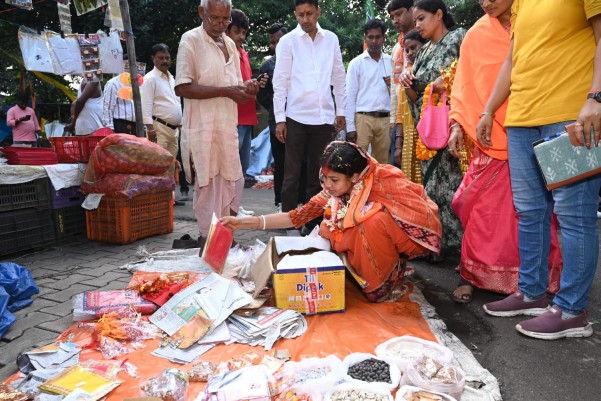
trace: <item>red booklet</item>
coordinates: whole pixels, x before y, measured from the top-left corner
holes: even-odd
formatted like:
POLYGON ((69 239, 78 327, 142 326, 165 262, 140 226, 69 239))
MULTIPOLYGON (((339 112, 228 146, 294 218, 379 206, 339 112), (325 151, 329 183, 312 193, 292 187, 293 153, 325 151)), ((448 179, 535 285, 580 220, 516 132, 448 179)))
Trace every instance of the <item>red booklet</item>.
POLYGON ((216 273, 221 274, 223 270, 228 253, 233 241, 233 231, 223 226, 214 214, 209 232, 202 254, 203 261, 209 265, 216 273))

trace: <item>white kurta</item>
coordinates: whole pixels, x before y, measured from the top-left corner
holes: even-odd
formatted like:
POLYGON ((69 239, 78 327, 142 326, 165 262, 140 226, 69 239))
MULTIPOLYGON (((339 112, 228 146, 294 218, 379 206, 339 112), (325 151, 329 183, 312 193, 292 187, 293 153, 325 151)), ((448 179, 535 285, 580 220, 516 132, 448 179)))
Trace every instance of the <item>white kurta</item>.
MULTIPOLYGON (((228 181, 236 181, 243 177, 239 156, 237 126, 238 115, 236 103, 227 97, 206 99, 184 99, 181 146, 183 163, 188 182, 192 177, 190 162, 194 164, 197 186, 202 187, 208 185, 210 180, 218 175, 228 181)), ((223 37, 230 59, 226 62, 223 52, 201 26, 184 33, 180 42, 177 58, 175 86, 190 83, 207 86, 222 87, 242 84, 239 59, 234 42, 223 33, 223 37)))

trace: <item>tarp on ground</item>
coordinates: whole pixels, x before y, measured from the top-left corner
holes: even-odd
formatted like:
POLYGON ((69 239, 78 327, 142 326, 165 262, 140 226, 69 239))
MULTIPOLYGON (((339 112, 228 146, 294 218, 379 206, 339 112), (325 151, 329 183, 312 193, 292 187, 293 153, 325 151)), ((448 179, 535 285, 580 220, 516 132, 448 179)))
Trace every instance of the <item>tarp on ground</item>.
POLYGON ((30 305, 34 301, 31 297, 40 292, 34 281, 29 270, 15 263, 0 263, 0 340, 10 326, 16 319, 13 313, 30 305))

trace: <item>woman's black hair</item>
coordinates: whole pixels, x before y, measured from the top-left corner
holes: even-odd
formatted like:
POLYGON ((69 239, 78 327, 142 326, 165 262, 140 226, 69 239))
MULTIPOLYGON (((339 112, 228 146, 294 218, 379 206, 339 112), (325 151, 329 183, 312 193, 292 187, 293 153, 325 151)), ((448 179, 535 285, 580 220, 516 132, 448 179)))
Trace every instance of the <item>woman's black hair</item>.
POLYGON ((439 10, 441 10, 443 14, 442 20, 447 29, 453 28, 456 24, 454 19, 449 12, 445 3, 441 0, 421 0, 415 3, 414 8, 421 9, 430 13, 435 14, 439 10))
POLYGON ((404 35, 403 41, 410 40, 414 40, 419 42, 423 44, 424 44, 429 41, 428 40, 422 37, 416 29, 410 31, 404 35))
POLYGON ((332 171, 346 175, 347 177, 351 177, 357 173, 361 173, 366 167, 368 163, 367 159, 352 145, 345 142, 338 143, 333 143, 328 146, 321 157, 320 162, 322 169, 328 169, 332 171))

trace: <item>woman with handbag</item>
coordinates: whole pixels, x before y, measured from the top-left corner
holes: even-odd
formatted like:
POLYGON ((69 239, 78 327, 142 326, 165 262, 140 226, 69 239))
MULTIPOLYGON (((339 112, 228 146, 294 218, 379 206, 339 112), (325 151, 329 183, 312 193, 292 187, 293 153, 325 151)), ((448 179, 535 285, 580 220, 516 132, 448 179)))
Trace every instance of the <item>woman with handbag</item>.
POLYGON ((363 149, 351 142, 331 142, 325 150, 321 158, 320 178, 323 190, 306 204, 286 213, 280 213, 263 216, 223 217, 220 222, 230 229, 277 229, 300 226, 319 216, 324 216, 319 232, 322 237, 328 239, 333 250, 338 253, 345 253, 350 264, 364 282, 362 290, 367 299, 373 302, 382 302, 390 299, 398 285, 403 283, 405 259, 439 252, 442 228, 438 216, 438 207, 427 196, 422 186, 409 181, 400 169, 388 164, 380 164, 363 149))
MULTIPOLYGON (((461 221, 464 229, 460 265, 460 281, 451 298, 457 302, 466 303, 472 300, 475 287, 505 294, 511 294, 517 290, 519 268, 518 231, 518 218, 513 205, 507 150, 507 135, 504 126, 507 102, 496 112, 492 129, 492 146, 484 148, 478 142, 476 136, 476 126, 509 50, 511 7, 514 0, 480 1, 485 14, 467 33, 461 47, 461 52, 451 93, 451 109, 450 113, 451 131, 448 147, 450 153, 458 159, 465 146, 473 147, 473 157, 467 173, 455 195, 451 206, 461 221), (464 145, 464 136, 468 142, 464 145)), ((555 229, 549 259, 549 282, 548 291, 554 293, 558 290, 562 261, 555 229)))
MULTIPOLYGON (((448 68, 459 56, 459 51, 465 32, 463 28, 453 29, 455 23, 446 6, 442 0, 422 0, 415 3, 413 10, 413 15, 416 27, 421 36, 429 40, 420 50, 415 61, 412 71, 407 70, 401 76, 401 81, 410 100, 411 111, 419 133, 419 122, 422 117, 421 112, 426 86, 440 78, 442 70, 448 68)), ((463 230, 460 222, 451 207, 451 203, 453 195, 461 183, 462 177, 458 162, 444 146, 431 159, 422 161, 423 185, 429 197, 438 204, 443 230, 442 255, 459 255, 463 230)), ((440 124, 446 127, 430 134, 448 138, 448 119, 440 124)), ((431 86, 441 92, 445 90, 439 83, 431 86)))

